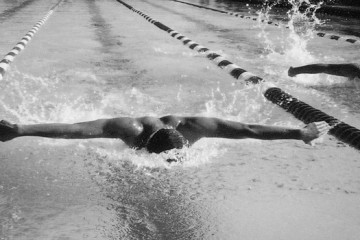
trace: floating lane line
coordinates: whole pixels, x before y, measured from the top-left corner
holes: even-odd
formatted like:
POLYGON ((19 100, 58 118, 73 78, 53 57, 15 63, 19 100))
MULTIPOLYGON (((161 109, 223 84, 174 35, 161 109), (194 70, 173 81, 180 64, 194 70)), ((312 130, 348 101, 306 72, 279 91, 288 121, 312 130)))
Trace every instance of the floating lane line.
POLYGON ((226 59, 222 56, 199 44, 167 26, 152 18, 140 11, 135 9, 131 6, 120 0, 117 1, 146 19, 148 21, 167 33, 172 37, 182 42, 183 44, 191 49, 203 54, 209 59, 216 63, 218 67, 225 69, 227 66, 231 65, 229 73, 235 78, 243 81, 248 82, 256 83, 262 80, 261 78, 245 70, 233 63, 226 59))
POLYGON ((303 102, 295 98, 289 94, 276 87, 272 87, 267 89, 264 94, 267 99, 276 104, 291 114, 298 119, 306 123, 321 121, 326 121, 332 128, 329 132, 331 135, 357 149, 360 150, 360 130, 345 123, 303 102))
POLYGON ((273 25, 279 27, 289 28, 287 25, 280 23, 272 21, 268 21, 263 19, 257 18, 259 17, 249 16, 244 15, 234 12, 232 12, 224 11, 216 9, 203 6, 190 3, 177 0, 172 0, 175 2, 176 2, 189 5, 192 6, 209 10, 222 13, 236 17, 244 19, 250 19, 248 20, 258 21, 258 20, 263 23, 268 23, 266 24, 273 25))
POLYGON ((0 61, 0 80, 2 80, 5 74, 9 67, 10 63, 14 61, 14 59, 26 46, 35 34, 53 13, 63 0, 61 0, 53 6, 43 18, 34 25, 31 29, 16 45, 10 52, 6 54, 4 58, 0 61))
MULTIPOLYGON (((236 17, 244 19, 249 19, 255 21, 259 21, 266 24, 273 25, 280 28, 280 27, 288 29, 290 27, 284 24, 272 21, 269 21, 255 17, 242 15, 234 12, 229 12, 216 9, 203 6, 190 3, 177 0, 172 0, 175 2, 186 4, 192 6, 209 10, 226 14, 236 17)), ((355 44, 359 44, 360 46, 360 39, 350 38, 344 36, 340 36, 322 32, 315 32, 316 36, 324 38, 326 38, 337 41, 341 41, 350 43, 355 44)))
POLYGON ((120 0, 115 0, 117 1, 129 9, 143 17, 148 21, 169 34, 173 37, 181 41, 190 48, 201 53, 205 53, 207 58, 217 63, 217 65, 225 70, 236 79, 242 80, 248 83, 262 83, 263 91, 264 96, 270 101, 279 106, 303 122, 308 123, 318 121, 326 121, 332 128, 329 133, 342 141, 359 150, 360 150, 360 130, 345 123, 293 97, 289 94, 283 91, 272 84, 264 81, 263 79, 241 68, 237 65, 227 60, 222 56, 197 43, 182 35, 178 32, 157 21, 126 3, 120 0))

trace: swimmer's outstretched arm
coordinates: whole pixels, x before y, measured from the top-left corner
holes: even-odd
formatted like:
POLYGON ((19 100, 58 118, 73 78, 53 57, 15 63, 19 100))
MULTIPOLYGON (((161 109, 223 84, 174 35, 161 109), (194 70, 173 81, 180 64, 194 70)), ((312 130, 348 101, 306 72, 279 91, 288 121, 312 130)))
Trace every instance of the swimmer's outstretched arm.
POLYGON ((78 139, 99 138, 121 138, 125 135, 131 135, 135 128, 136 132, 136 121, 131 118, 116 118, 112 119, 101 119, 93 121, 83 122, 71 124, 56 123, 40 124, 31 124, 27 125, 17 124, 12 124, 3 120, 0 123, 0 141, 7 141, 17 137, 28 136, 34 136, 52 138, 78 139))
POLYGON ((194 118, 184 118, 184 127, 189 129, 199 137, 193 136, 198 139, 202 137, 224 138, 235 139, 251 138, 265 140, 288 139, 301 140, 308 143, 326 133, 327 133, 330 127, 326 122, 316 122, 308 124, 306 127, 298 129, 274 126, 247 124, 215 118, 208 118, 198 117, 194 118))
POLYGON ((83 139, 90 138, 97 138, 106 137, 103 130, 107 120, 95 120, 95 121, 70 124, 55 123, 45 124, 20 125, 18 125, 18 136, 35 136, 53 138, 83 139))
POLYGON ((356 64, 308 64, 310 65, 306 65, 297 67, 290 67, 288 71, 288 75, 291 77, 295 76, 299 74, 314 74, 323 73, 333 75, 346 77, 351 78, 353 78, 357 76, 360 76, 360 69, 358 65, 356 64))
POLYGON ((248 137, 251 138, 267 140, 288 139, 301 140, 308 144, 313 140, 325 134, 329 131, 331 127, 325 122, 314 122, 309 124, 308 124, 303 128, 296 129, 281 127, 274 126, 254 125, 246 125, 249 129, 249 133, 248 137))

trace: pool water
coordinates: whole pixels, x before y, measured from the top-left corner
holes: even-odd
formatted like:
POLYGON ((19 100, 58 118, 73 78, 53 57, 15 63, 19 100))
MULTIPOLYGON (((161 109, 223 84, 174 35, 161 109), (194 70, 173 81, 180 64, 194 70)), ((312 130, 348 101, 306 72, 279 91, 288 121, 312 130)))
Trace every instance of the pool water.
MULTIPOLYGON (((155 155, 129 149, 119 140, 102 139, 82 140, 61 140, 27 137, 1 143, 0 160, 0 239, 327 239, 357 239, 360 233, 360 152, 340 142, 331 136, 325 136, 312 146, 296 141, 278 141, 202 139, 189 149, 180 150, 186 156, 183 162, 168 164, 166 154, 155 155)), ((303 128, 304 124, 265 99, 260 85, 247 85, 235 79, 204 56, 190 49, 116 1, 110 0, 65 0, 36 34, 23 52, 18 55, 0 84, 0 118, 16 123, 45 123, 57 122, 70 123, 122 116, 138 117, 146 115, 161 116, 169 114, 219 117, 244 122, 303 128)), ((165 0, 134 0, 127 3, 196 42, 224 56, 231 61, 311 105, 355 127, 360 129, 360 90, 345 78, 323 75, 300 75, 295 78, 287 77, 288 67, 319 62, 359 62, 359 45, 336 41, 311 35, 299 35, 289 30, 165 0)), ((2 29, 0 52, 5 55, 57 1, 5 0, 0 3, 0 22, 2 29)), ((360 25, 358 19, 321 16, 324 23, 315 30, 355 37, 360 25)), ((244 14, 257 14, 258 8, 233 1, 199 0, 192 3, 244 14)), ((272 11, 269 17, 285 22, 287 18, 284 12, 272 11)))

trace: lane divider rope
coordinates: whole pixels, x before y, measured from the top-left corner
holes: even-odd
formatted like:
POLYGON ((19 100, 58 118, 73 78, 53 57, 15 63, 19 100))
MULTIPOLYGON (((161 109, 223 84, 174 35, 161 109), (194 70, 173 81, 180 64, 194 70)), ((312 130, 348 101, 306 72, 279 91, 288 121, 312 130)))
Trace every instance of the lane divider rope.
POLYGON ((147 15, 131 6, 120 0, 117 1, 146 19, 146 20, 169 34, 174 38, 181 41, 186 46, 193 50, 206 55, 206 57, 216 63, 218 67, 224 69, 230 73, 230 75, 237 79, 242 80, 248 82, 256 83, 262 80, 261 78, 243 69, 237 65, 228 60, 224 57, 208 48, 201 45, 195 42, 176 31, 163 24, 158 21, 153 19, 147 15))
POLYGON ((264 95, 267 99, 281 107, 303 122, 307 123, 315 121, 326 121, 332 128, 329 133, 342 141, 359 150, 360 150, 360 130, 357 129, 335 118, 330 116, 323 112, 293 97, 289 94, 276 87, 270 83, 266 83, 262 78, 258 77, 251 73, 250 73, 227 60, 223 57, 215 53, 182 35, 163 24, 157 21, 126 3, 120 0, 115 0, 117 1, 129 9, 143 17, 148 21, 169 34, 173 37, 181 41, 191 49, 195 50, 201 53, 204 52, 208 52, 207 57, 209 59, 216 62, 219 67, 224 68, 234 77, 246 81, 244 82, 263 83, 264 89, 263 91, 264 95))
MULTIPOLYGON (((245 19, 249 19, 255 21, 259 21, 266 24, 273 25, 280 28, 281 27, 289 29, 289 26, 288 26, 284 24, 272 21, 268 21, 257 17, 247 16, 238 13, 232 12, 224 11, 216 9, 203 6, 190 3, 177 0, 172 0, 175 2, 186 4, 192 6, 209 10, 226 14, 236 17, 245 19)), ((324 38, 326 38, 337 41, 342 41, 354 44, 360 44, 360 39, 350 38, 331 34, 322 32, 315 32, 316 36, 324 38)))
POLYGON ((13 47, 11 51, 5 55, 5 56, 0 62, 0 80, 2 80, 5 74, 9 67, 10 63, 14 61, 14 59, 26 46, 35 34, 53 13, 63 0, 58 1, 55 5, 54 5, 42 19, 36 23, 26 35, 17 43, 15 47, 13 47))
POLYGON ((320 121, 326 121, 333 128, 328 132, 332 135, 336 137, 340 140, 359 150, 360 150, 360 130, 345 123, 303 102, 293 97, 289 94, 276 87, 273 87, 266 90, 264 94, 267 99, 281 107, 294 116, 305 123, 320 121))

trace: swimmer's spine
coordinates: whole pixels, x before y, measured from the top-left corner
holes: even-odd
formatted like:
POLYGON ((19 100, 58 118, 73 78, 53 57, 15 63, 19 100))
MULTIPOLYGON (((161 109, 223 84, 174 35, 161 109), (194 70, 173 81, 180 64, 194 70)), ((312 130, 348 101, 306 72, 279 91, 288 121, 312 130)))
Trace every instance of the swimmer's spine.
POLYGON ((9 67, 10 63, 13 62, 14 58, 23 50, 35 34, 40 28, 47 20, 52 14, 54 11, 60 4, 63 0, 61 0, 56 4, 54 5, 42 19, 35 24, 32 28, 16 45, 10 52, 6 54, 4 58, 0 61, 0 80, 2 80, 4 76, 4 75, 9 67))
POLYGON ((305 123, 320 121, 324 121, 328 123, 333 128, 328 132, 337 138, 342 141, 359 150, 360 150, 360 130, 357 129, 319 110, 295 98, 276 87, 273 87, 266 90, 264 94, 267 99, 281 107, 294 116, 305 123))
POLYGON ((205 54, 207 58, 215 62, 217 66, 229 72, 231 76, 239 80, 242 80, 246 82, 258 83, 263 79, 241 68, 237 65, 226 59, 222 56, 199 44, 193 41, 181 34, 158 21, 157 21, 140 11, 120 0, 117 1, 136 13, 143 17, 148 21, 169 34, 174 38, 183 42, 183 44, 187 46, 191 49, 201 53, 205 54))
MULTIPOLYGON (((289 26, 288 26, 284 24, 272 21, 269 21, 255 17, 242 15, 237 13, 224 11, 199 5, 194 4, 177 0, 172 0, 175 2, 186 4, 192 6, 209 10, 226 14, 245 19, 249 19, 255 21, 259 21, 267 24, 285 28, 289 29, 289 26)), ((326 38, 333 40, 340 41, 344 41, 349 43, 356 44, 354 43, 360 44, 360 40, 358 39, 349 38, 320 32, 316 32, 316 36, 326 38)))

